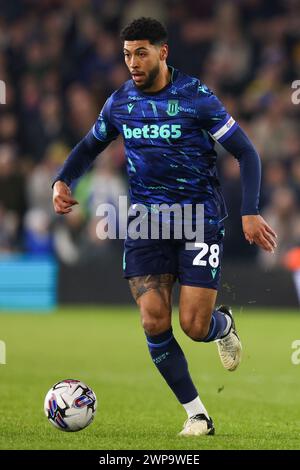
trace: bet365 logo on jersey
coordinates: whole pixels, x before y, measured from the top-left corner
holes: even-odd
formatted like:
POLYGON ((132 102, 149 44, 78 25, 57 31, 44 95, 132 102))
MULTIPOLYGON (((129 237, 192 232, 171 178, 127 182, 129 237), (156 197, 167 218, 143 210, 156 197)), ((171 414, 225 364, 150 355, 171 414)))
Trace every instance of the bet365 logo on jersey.
POLYGON ((160 138, 167 139, 169 138, 174 139, 178 139, 181 135, 181 124, 165 124, 160 126, 155 124, 147 125, 140 127, 131 128, 124 124, 123 125, 123 133, 125 139, 130 139, 135 138, 133 139, 146 138, 155 139, 160 138))

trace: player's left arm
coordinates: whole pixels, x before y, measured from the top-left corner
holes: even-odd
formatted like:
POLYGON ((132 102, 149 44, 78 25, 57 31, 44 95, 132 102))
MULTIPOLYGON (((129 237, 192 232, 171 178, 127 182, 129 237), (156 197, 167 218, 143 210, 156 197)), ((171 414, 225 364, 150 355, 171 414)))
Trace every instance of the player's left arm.
POLYGON ((243 231, 246 239, 250 244, 254 243, 267 251, 273 252, 276 246, 276 234, 259 213, 258 207, 259 199, 261 176, 261 165, 259 156, 255 148, 245 133, 239 126, 235 120, 228 114, 223 104, 206 85, 200 83, 196 100, 198 101, 198 118, 200 122, 200 126, 208 131, 210 135, 238 160, 240 168, 242 187, 242 206, 241 210, 243 231))
POLYGON ((242 206, 241 210, 243 231, 246 239, 250 244, 255 243, 266 251, 273 252, 276 247, 276 241, 277 235, 260 214, 258 209, 261 175, 261 164, 259 156, 255 148, 243 130, 239 127, 222 143, 223 147, 235 157, 239 161, 242 186, 242 206))

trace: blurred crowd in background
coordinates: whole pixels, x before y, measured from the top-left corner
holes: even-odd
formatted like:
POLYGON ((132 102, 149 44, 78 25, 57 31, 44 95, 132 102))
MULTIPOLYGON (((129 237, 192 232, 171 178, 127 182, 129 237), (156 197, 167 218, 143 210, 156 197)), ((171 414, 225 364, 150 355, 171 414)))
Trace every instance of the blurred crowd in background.
POLYGON ((278 234, 278 249, 274 255, 262 253, 247 244, 242 233, 240 211, 241 192, 238 162, 219 147, 219 173, 229 213, 226 225, 225 256, 229 259, 254 260, 270 268, 282 265, 289 250, 300 245, 300 139, 299 124, 300 106, 292 103, 292 82, 300 77, 300 2, 296 0, 219 0, 41 0, 0 0, 0 79, 6 83, 6 105, 0 105, 0 253, 21 252, 33 254, 56 254, 61 261, 68 263, 109 255, 110 250, 121 249, 121 242, 99 240, 96 234, 96 208, 101 201, 117 204, 119 195, 127 194, 124 151, 121 139, 113 143, 97 160, 92 170, 84 176, 74 188, 74 195, 81 203, 67 217, 55 216, 52 206, 52 180, 71 149, 90 129, 107 97, 130 78, 124 64, 119 34, 121 28, 135 17, 152 16, 165 23, 169 32, 170 53, 168 63, 202 80, 221 98, 228 110, 250 136, 261 157, 263 168, 261 212, 278 234))

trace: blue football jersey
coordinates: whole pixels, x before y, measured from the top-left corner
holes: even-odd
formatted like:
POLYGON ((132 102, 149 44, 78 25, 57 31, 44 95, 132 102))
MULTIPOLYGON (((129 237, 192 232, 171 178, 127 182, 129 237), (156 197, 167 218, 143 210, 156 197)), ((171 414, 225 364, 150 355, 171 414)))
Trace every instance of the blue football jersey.
POLYGON ((101 141, 108 142, 122 134, 125 146, 131 203, 140 203, 148 206, 152 204, 193 204, 200 203, 204 204, 205 220, 209 219, 211 223, 217 223, 227 215, 224 200, 221 193, 216 171, 216 162, 217 154, 214 148, 216 141, 222 143, 235 131, 238 126, 234 119, 229 115, 223 105, 210 89, 195 78, 170 67, 171 71, 171 80, 168 85, 157 93, 146 93, 136 87, 133 80, 129 80, 108 98, 93 128, 93 135, 101 141))

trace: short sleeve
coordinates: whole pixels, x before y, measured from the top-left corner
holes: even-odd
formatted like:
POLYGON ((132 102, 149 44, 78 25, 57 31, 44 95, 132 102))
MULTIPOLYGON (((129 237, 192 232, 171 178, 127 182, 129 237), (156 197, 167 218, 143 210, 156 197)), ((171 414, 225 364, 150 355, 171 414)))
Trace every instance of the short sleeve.
POLYGON ((112 95, 105 103, 92 129, 94 137, 103 142, 109 142, 117 138, 119 132, 116 128, 111 121, 111 115, 112 95))
POLYGON ((230 137, 239 126, 232 116, 227 112, 223 104, 209 88, 205 84, 200 84, 198 88, 197 105, 197 113, 201 128, 206 130, 214 139, 220 143, 224 142, 229 137, 230 137))

